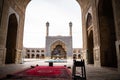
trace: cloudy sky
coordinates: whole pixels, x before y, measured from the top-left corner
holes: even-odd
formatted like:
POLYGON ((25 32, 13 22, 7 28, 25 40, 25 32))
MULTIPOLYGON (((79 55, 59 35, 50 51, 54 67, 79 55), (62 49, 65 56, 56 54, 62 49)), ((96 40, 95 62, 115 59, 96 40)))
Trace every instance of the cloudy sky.
POLYGON ((71 21, 73 24, 72 30, 73 38, 73 47, 76 48, 81 48, 82 46, 82 29, 81 14, 81 10, 79 4, 75 1, 77 0, 31 0, 31 1, 28 5, 26 11, 25 19, 24 38, 23 45, 24 47, 41 48, 45 47, 45 43, 46 29, 46 22, 48 21, 50 23, 49 30, 49 35, 52 36, 59 36, 57 35, 65 36, 69 36, 69 22, 71 21))

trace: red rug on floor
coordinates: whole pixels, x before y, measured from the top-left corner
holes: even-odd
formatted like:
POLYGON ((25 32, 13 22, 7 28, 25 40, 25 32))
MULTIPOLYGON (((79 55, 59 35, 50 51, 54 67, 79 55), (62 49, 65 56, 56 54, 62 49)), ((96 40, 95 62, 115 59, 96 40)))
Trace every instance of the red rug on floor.
POLYGON ((24 79, 31 80, 71 80, 72 76, 71 78, 71 73, 67 67, 61 66, 35 66, 34 68, 30 68, 23 71, 17 73, 13 75, 14 80, 16 79, 23 80, 23 79, 26 80, 24 79))

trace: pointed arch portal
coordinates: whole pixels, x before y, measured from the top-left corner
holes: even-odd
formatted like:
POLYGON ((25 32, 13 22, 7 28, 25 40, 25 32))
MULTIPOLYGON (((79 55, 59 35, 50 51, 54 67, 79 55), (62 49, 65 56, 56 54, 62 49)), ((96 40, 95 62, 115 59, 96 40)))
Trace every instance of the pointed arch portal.
POLYGON ((15 63, 16 55, 16 46, 17 32, 17 28, 18 24, 17 19, 15 14, 11 14, 9 17, 8 24, 7 37, 6 43, 6 47, 7 51, 6 49, 6 55, 5 62, 6 64, 15 63))
POLYGON ((104 66, 117 67, 117 59, 116 50, 115 43, 116 39, 115 26, 113 11, 112 0, 102 0, 99 2, 98 9, 99 20, 100 30, 100 37, 101 49, 101 53, 100 51, 101 55, 100 55, 101 57, 101 65, 104 66))
POLYGON ((51 45, 51 59, 58 59, 56 58, 62 59, 66 59, 67 57, 66 49, 65 48, 65 44, 61 41, 59 40, 55 42, 51 45))

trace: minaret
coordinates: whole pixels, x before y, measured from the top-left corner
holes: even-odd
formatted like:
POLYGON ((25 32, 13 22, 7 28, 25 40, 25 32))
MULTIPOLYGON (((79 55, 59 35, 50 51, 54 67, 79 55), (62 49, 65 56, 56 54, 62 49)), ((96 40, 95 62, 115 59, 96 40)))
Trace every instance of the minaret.
POLYGON ((49 36, 49 22, 46 22, 46 36, 49 36))
POLYGON ((69 23, 70 31, 70 36, 72 36, 72 22, 69 23))

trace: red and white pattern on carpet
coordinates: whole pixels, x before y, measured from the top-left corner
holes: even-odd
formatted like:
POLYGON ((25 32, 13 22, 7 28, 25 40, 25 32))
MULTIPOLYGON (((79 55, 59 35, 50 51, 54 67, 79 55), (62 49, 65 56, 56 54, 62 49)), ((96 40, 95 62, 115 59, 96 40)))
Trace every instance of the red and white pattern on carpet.
POLYGON ((39 80, 71 80, 72 76, 71 77, 71 73, 67 67, 61 66, 36 66, 36 67, 24 70, 24 71, 19 72, 15 74, 16 77, 20 77, 21 79, 22 80, 23 77, 23 79, 32 80, 36 80, 34 79, 39 80))

